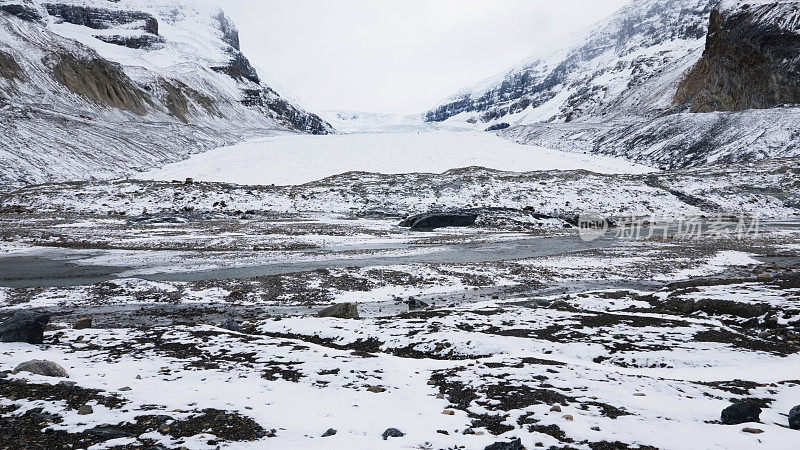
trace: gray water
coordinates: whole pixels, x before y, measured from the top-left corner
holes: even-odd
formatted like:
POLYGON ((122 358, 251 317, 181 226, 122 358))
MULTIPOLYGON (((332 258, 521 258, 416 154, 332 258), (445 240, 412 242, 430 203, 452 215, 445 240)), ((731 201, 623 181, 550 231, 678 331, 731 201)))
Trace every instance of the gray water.
MULTIPOLYGON (((328 259, 323 256, 316 260, 306 260, 270 262, 246 266, 172 272, 160 271, 158 266, 147 267, 105 266, 76 263, 82 259, 96 256, 98 252, 73 251, 64 249, 52 250, 33 256, 16 256, 0 257, 0 287, 58 287, 87 285, 119 278, 124 273, 136 270, 155 269, 157 273, 133 277, 156 281, 188 282, 221 279, 244 279, 265 276, 303 272, 329 268, 360 268, 389 265, 423 263, 446 263, 463 264, 493 262, 549 256, 612 246, 621 244, 610 236, 591 242, 585 242, 574 235, 568 236, 525 238, 501 242, 479 243, 464 243, 445 245, 411 245, 408 249, 431 249, 431 252, 379 256, 367 254, 345 258, 334 253, 328 259)), ((371 247, 359 246, 359 250, 385 250, 398 249, 397 245, 385 245, 379 244, 371 247)), ((307 251, 298 251, 298 255, 309 256, 307 251)))

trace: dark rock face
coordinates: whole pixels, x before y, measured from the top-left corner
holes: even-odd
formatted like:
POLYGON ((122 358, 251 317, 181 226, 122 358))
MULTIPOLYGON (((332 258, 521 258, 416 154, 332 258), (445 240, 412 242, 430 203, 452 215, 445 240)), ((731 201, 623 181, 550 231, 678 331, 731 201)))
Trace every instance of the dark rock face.
POLYGON ((0 342, 23 342, 33 344, 41 344, 43 340, 43 336, 44 330, 50 319, 49 315, 25 311, 18 311, 0 325, 0 342))
POLYGON ((399 224, 402 227, 408 227, 414 230, 430 230, 438 228, 451 227, 465 227, 474 225, 478 217, 478 214, 472 213, 452 212, 454 213, 428 213, 409 217, 399 224))
POLYGON ((800 405, 799 405, 792 408, 789 413, 788 417, 789 427, 795 430, 800 430, 800 405))
POLYGON ((229 76, 237 80, 248 80, 254 83, 260 83, 260 79, 256 71, 252 66, 247 58, 239 51, 231 52, 232 58, 227 65, 223 66, 212 67, 212 69, 218 72, 227 74, 229 76))
POLYGON ((223 35, 223 41, 230 45, 234 49, 238 51, 241 50, 240 47, 239 33, 234 23, 225 15, 223 11, 220 11, 217 17, 219 24, 219 28, 223 35))
POLYGON ((9 4, 4 4, 0 5, 0 11, 2 11, 15 16, 23 20, 31 22, 40 22, 43 18, 39 11, 30 5, 19 3, 11 3, 9 4))
POLYGON ((342 303, 326 308, 319 312, 318 317, 329 317, 345 319, 360 319, 357 306, 351 303, 342 303))
POLYGON ((44 5, 49 15, 59 18, 71 24, 80 25, 95 29, 106 29, 141 21, 144 22, 143 30, 154 35, 158 35, 158 22, 156 18, 147 13, 135 11, 128 11, 114 10, 66 4, 51 3, 44 5))
POLYGON ((277 119, 291 128, 296 130, 313 134, 322 135, 330 134, 333 130, 330 124, 323 120, 318 115, 309 113, 298 109, 278 96, 276 92, 266 87, 262 87, 258 89, 244 89, 244 99, 240 102, 246 106, 262 108, 277 115, 277 119))
POLYGON ((761 408, 754 404, 745 401, 736 403, 724 409, 721 414, 721 421, 727 425, 736 425, 751 422, 758 422, 760 418, 761 408))
POLYGON ((522 444, 521 441, 518 437, 517 439, 507 442, 497 442, 486 447, 484 450, 525 450, 525 448, 522 444))
POLYGON ((691 112, 734 111, 769 108, 784 104, 800 103, 800 31, 794 25, 800 17, 800 1, 776 1, 772 3, 736 6, 729 9, 719 6, 712 12, 705 51, 701 59, 682 82, 674 99, 675 103, 690 106, 691 112))
POLYGON ((147 49, 164 42, 164 39, 159 36, 148 34, 144 34, 140 36, 126 36, 112 35, 110 36, 98 35, 94 37, 104 42, 136 49, 147 49))

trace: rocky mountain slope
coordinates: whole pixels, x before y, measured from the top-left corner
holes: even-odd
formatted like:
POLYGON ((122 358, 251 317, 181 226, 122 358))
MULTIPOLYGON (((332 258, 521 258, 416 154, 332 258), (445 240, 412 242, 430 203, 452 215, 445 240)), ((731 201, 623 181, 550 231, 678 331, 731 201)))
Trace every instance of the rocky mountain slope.
POLYGON ((40 1, 0 1, 0 130, 5 138, 0 143, 0 183, 28 183, 114 177, 180 160, 192 153, 257 136, 287 130, 319 134, 332 132, 330 124, 285 100, 263 82, 240 49, 237 29, 219 9, 191 6, 174 0, 66 1, 44 2, 40 1))
POLYGON ((714 162, 735 162, 797 154, 800 150, 796 143, 799 110, 793 106, 755 111, 751 108, 769 108, 796 102, 798 39, 796 2, 691 0, 636 0, 576 39, 578 43, 566 45, 555 51, 541 52, 505 74, 461 92, 426 115, 427 121, 490 130, 501 129, 500 134, 519 142, 562 149, 623 156, 642 163, 671 168, 688 167, 714 162))

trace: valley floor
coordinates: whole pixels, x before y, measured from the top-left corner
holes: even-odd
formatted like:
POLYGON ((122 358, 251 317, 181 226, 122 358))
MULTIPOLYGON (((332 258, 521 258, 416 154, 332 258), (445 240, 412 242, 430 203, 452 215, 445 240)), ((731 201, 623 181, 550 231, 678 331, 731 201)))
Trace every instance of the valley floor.
POLYGON ((0 447, 34 448, 478 448, 519 438, 524 448, 794 449, 798 431, 789 429, 787 413, 800 402, 800 255, 799 191, 795 160, 775 160, 754 165, 644 174, 601 175, 583 171, 512 173, 476 168, 410 175, 346 174, 299 186, 285 187, 150 181, 92 182, 33 186, 3 194, 0 210, 0 315, 26 309, 51 313, 43 344, 0 343, 0 447), (674 231, 634 240, 618 238, 615 228, 596 241, 584 242, 571 224, 575 210, 593 210, 605 216, 722 217, 733 227, 740 216, 761 217, 759 233, 686 236, 674 231), (420 232, 397 227, 406 213, 469 207, 480 215, 475 227, 420 232), (746 399, 762 408, 759 424, 722 425, 719 413, 732 402, 746 399), (52 360, 67 369, 69 380, 12 371, 20 363, 34 359, 52 360), (346 302, 356 304, 361 319, 318 318, 322 308, 346 302), (91 328, 74 329, 74 322, 91 316, 91 328))

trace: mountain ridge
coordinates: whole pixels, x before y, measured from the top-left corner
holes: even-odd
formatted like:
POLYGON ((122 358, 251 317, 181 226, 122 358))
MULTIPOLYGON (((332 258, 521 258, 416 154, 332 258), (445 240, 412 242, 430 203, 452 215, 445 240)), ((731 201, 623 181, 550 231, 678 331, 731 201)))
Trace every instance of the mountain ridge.
POLYGON ((6 137, 0 145, 0 182, 21 184, 99 178, 115 178, 186 158, 189 154, 263 135, 285 132, 324 134, 334 132, 325 120, 294 105, 263 82, 239 48, 238 31, 221 9, 191 7, 170 0, 105 2, 97 0, 90 2, 60 0, 56 2, 0 1, 0 88, 0 128, 6 137))
MULTIPOLYGON (((470 127, 477 130, 497 130, 500 135, 521 143, 567 150, 625 157, 639 163, 665 168, 681 168, 713 163, 735 163, 757 158, 789 157, 800 154, 800 147, 795 143, 798 109, 790 105, 776 109, 751 109, 761 106, 757 101, 744 102, 740 108, 698 107, 693 100, 730 95, 746 97, 746 88, 756 76, 728 73, 726 77, 737 81, 716 92, 708 87, 720 81, 703 76, 702 67, 716 38, 714 17, 729 17, 732 10, 768 10, 769 14, 750 14, 736 36, 758 36, 762 31, 765 39, 779 40, 781 36, 792 36, 786 47, 797 53, 800 48, 793 9, 787 3, 765 0, 749 1, 685 0, 635 0, 584 34, 583 40, 575 46, 566 46, 551 60, 532 57, 512 71, 500 82, 480 90, 467 89, 426 114, 426 121, 448 127, 470 127), (770 21, 787 24, 780 33, 769 31, 770 21), (737 84, 743 88, 731 94, 737 84)), ((797 61, 774 62, 767 72, 783 78, 766 85, 752 82, 764 91, 775 91, 791 85, 797 61)), ((775 97, 789 101, 772 101, 760 104, 774 108, 793 101, 792 94, 775 97)), ((768 59, 769 45, 755 45, 755 54, 768 59)), ((718 55, 716 61, 725 60, 726 55, 718 55)), ((717 62, 715 74, 723 64, 717 62)))

